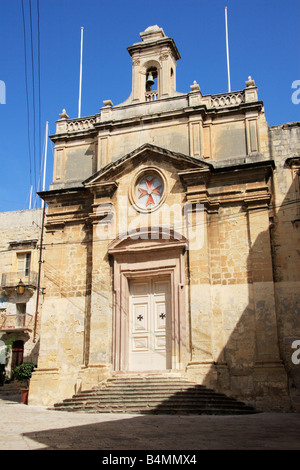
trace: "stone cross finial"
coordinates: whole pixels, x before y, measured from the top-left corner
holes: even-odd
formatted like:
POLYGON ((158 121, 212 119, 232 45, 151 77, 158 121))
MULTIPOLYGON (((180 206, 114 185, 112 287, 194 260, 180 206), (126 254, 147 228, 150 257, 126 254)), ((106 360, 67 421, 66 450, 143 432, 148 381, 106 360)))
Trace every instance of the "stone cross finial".
POLYGON ((64 110, 63 108, 62 113, 59 114, 59 115, 61 119, 68 119, 69 117, 67 114, 65 108, 64 110))
POLYGON ((105 106, 106 107, 112 107, 113 105, 112 101, 110 100, 104 100, 103 103, 105 106))
POLYGON ((255 82, 254 81, 251 77, 250 75, 248 78, 248 81, 245 82, 247 87, 250 87, 255 86, 255 82))
POLYGON ((200 91, 200 87, 198 83, 194 80, 193 84, 191 85, 190 86, 191 90, 194 91, 200 91))

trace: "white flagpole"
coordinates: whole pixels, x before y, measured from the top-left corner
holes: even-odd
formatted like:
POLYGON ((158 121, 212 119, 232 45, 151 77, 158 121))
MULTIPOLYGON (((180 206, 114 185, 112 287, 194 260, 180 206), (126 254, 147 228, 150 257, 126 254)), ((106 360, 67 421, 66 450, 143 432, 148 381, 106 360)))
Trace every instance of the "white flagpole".
POLYGON ((227 65, 228 83, 228 92, 231 92, 230 73, 229 62, 229 54, 228 37, 228 33, 227 16, 227 7, 225 7, 225 19, 226 37, 226 43, 227 61, 227 65))
MULTIPOLYGON (((42 191, 46 190, 45 189, 45 185, 46 171, 47 153, 48 134, 48 120, 46 123, 45 140, 45 150, 44 161, 43 178, 43 182, 42 191)), ((45 202, 43 198, 42 205, 44 207, 45 202)))
MULTIPOLYGON (((42 221, 40 239, 39 253, 38 270, 37 285, 36 306, 34 324, 34 329, 33 342, 36 343, 37 331, 37 321, 39 310, 40 303, 39 302, 39 298, 41 290, 40 284, 41 280, 42 262, 43 264, 42 258, 43 242, 44 230, 45 216, 46 208, 44 198, 42 201, 42 221)), ((43 176, 43 184, 42 189, 44 192, 45 188, 46 164, 47 160, 47 154, 48 132, 48 121, 46 122, 45 143, 44 163, 43 176)))
POLYGON ((31 209, 32 199, 32 193, 33 187, 31 184, 30 193, 29 208, 30 209, 31 209))
POLYGON ((81 117, 81 97, 82 79, 82 62, 83 44, 83 27, 81 27, 81 39, 80 58, 80 71, 79 88, 79 92, 78 111, 78 117, 81 117))

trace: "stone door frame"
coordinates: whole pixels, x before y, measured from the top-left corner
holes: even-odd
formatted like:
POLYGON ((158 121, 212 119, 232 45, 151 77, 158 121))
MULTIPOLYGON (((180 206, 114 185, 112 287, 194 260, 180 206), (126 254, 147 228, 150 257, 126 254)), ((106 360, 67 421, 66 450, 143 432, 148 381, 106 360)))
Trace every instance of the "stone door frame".
POLYGON ((112 334, 113 340, 113 370, 118 371, 128 371, 129 361, 129 281, 149 277, 154 278, 169 277, 171 290, 171 333, 172 355, 172 370, 180 370, 188 360, 187 355, 187 327, 185 293, 185 261, 184 252, 186 245, 186 240, 170 240, 166 243, 159 240, 146 242, 142 239, 140 243, 127 244, 117 239, 109 246, 109 253, 113 258, 114 301, 113 310, 112 334))

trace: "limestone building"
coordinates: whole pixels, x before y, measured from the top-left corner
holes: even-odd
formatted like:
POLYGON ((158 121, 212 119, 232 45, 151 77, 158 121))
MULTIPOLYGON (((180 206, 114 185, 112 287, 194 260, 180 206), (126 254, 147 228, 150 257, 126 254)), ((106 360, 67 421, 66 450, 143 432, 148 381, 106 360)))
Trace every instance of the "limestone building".
POLYGON ((299 303, 299 183, 300 128, 298 122, 269 128, 254 80, 250 76, 242 90, 218 95, 203 94, 195 80, 187 94, 176 92, 176 69, 180 56, 174 40, 166 36, 162 28, 153 25, 140 34, 142 40, 127 48, 132 60, 132 91, 126 102, 114 106, 110 100, 105 100, 98 114, 70 120, 65 110, 60 114, 55 133, 51 138, 55 145, 53 183, 41 196, 48 205, 44 257, 45 295, 41 317, 40 350, 38 366, 31 379, 29 403, 47 405, 72 396, 78 390, 91 388, 112 374, 157 371, 164 373, 176 372, 262 409, 296 410, 299 390, 299 366, 292 361, 294 339, 300 338, 299 303))
POLYGON ((43 213, 42 209, 25 210, 0 213, 0 260, 1 274, 0 297, 0 340, 1 364, 5 364, 7 378, 10 378, 15 367, 26 361, 37 363, 39 343, 38 338, 38 320, 37 316, 42 299, 42 294, 38 299, 39 275, 40 241, 43 213))

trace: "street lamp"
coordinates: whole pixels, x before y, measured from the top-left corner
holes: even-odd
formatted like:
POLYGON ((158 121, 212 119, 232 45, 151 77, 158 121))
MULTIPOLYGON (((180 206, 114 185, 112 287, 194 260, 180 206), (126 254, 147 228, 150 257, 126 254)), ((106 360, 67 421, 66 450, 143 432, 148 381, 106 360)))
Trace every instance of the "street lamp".
POLYGON ((21 279, 20 280, 17 286, 16 290, 18 295, 20 295, 24 294, 25 288, 25 286, 21 279))

